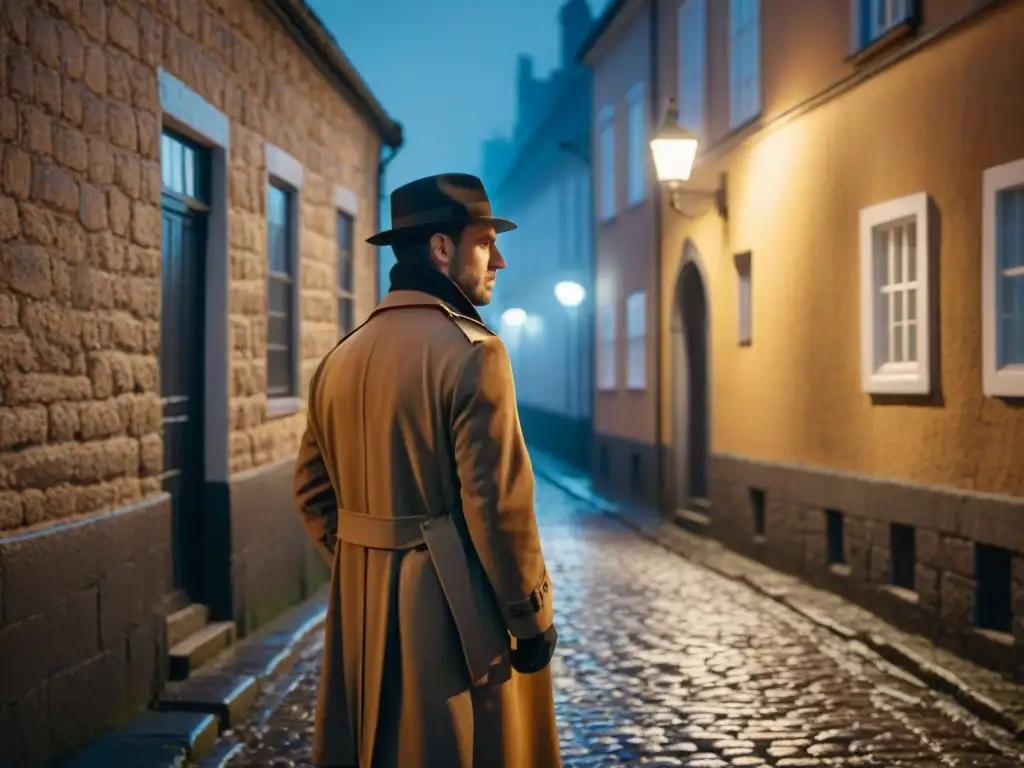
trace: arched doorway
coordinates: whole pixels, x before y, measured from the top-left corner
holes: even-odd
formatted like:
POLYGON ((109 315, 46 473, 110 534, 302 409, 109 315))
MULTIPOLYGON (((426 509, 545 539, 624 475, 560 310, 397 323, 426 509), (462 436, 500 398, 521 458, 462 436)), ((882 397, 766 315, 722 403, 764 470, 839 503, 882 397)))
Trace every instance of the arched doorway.
POLYGON ((709 318, 705 278, 699 265, 701 257, 689 240, 684 247, 683 261, 675 285, 672 330, 672 374, 671 379, 676 508, 706 510, 708 503, 708 463, 710 438, 709 367, 709 318))

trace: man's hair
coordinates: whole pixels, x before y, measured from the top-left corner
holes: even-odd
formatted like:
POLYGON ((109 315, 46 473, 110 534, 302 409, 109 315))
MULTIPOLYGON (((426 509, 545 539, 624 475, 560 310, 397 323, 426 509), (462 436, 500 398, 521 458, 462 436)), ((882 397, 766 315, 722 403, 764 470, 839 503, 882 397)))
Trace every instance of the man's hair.
POLYGON ((431 263, 430 242, 434 234, 443 234, 450 237, 458 249, 465 228, 465 224, 449 224, 419 232, 395 242, 392 247, 395 256, 398 261, 405 263, 412 262, 431 263))

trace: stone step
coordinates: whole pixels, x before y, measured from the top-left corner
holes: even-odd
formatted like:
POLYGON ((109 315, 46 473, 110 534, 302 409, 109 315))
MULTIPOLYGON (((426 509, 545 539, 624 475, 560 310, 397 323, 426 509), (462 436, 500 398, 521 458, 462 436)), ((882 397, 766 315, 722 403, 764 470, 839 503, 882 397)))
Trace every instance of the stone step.
POLYGON ((706 533, 710 525, 711 517, 710 519, 709 509, 702 509, 691 504, 687 504, 687 508, 675 511, 673 518, 675 524, 688 531, 701 534, 706 533))
POLYGON ((157 709, 164 711, 178 711, 203 712, 215 715, 218 719, 222 731, 232 728, 245 720, 256 699, 259 687, 257 679, 254 675, 237 674, 203 673, 182 681, 169 683, 157 701, 157 709))
POLYGON ((706 514, 710 513, 711 505, 710 500, 706 498, 695 498, 690 499, 687 505, 689 509, 706 514))
POLYGON ((169 649, 169 679, 174 680, 183 680, 202 666, 233 645, 236 639, 236 627, 233 621, 212 623, 191 634, 169 649))
POLYGON ((168 647, 174 647, 186 638, 206 626, 208 621, 209 609, 204 605, 197 603, 193 603, 167 616, 166 621, 167 641, 168 647))
POLYGON ((212 752, 219 734, 216 717, 209 713, 197 712, 146 712, 130 721, 117 730, 93 742, 71 759, 61 764, 63 768, 112 768, 116 766, 131 766, 139 768, 168 768, 193 762, 212 752))

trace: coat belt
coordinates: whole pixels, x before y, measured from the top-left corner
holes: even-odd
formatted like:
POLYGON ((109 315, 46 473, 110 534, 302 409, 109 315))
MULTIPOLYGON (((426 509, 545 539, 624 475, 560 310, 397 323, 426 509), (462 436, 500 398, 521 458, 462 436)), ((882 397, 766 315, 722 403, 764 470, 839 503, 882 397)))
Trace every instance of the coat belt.
POLYGON ((400 551, 415 549, 425 544, 425 540, 422 525, 428 518, 424 516, 386 517, 378 517, 367 514, 343 510, 338 510, 337 538, 347 543, 367 548, 400 551))
POLYGON ((338 509, 337 539, 347 543, 370 549, 406 551, 423 547, 427 549, 457 630, 472 685, 477 686, 503 682, 508 676, 509 636, 486 576, 475 557, 469 557, 453 520, 449 514, 430 518, 425 516, 381 517, 338 509))

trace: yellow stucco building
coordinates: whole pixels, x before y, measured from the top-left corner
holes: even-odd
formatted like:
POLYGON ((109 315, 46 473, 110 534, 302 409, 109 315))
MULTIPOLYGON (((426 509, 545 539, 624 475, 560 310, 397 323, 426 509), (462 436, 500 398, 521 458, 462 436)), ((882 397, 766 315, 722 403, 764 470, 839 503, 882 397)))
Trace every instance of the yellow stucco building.
MULTIPOLYGON (((615 455, 647 456, 661 507, 739 549, 842 592, 1006 673, 1024 675, 1024 130, 1024 3, 953 0, 806 3, 795 0, 615 2, 584 55, 595 71, 595 151, 602 151, 600 113, 609 97, 615 56, 632 60, 648 86, 647 137, 654 133, 670 97, 679 104, 679 122, 701 138, 693 175, 673 193, 659 188, 648 159, 649 201, 642 216, 628 210, 597 225, 599 303, 624 305, 625 241, 637 242, 623 227, 653 231, 650 263, 628 254, 630 279, 648 289, 647 368, 655 386, 642 393, 614 385, 596 396, 597 481, 623 496, 643 497, 625 485, 615 455), (707 193, 719 188, 724 191, 721 210, 707 193)), ((620 182, 630 176, 632 134, 627 125, 620 182)), ((595 166, 596 199, 615 177, 595 166)), ((628 338, 617 349, 627 357, 628 338)))

